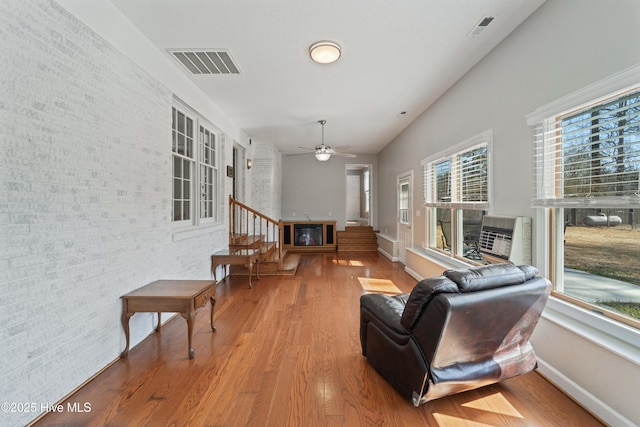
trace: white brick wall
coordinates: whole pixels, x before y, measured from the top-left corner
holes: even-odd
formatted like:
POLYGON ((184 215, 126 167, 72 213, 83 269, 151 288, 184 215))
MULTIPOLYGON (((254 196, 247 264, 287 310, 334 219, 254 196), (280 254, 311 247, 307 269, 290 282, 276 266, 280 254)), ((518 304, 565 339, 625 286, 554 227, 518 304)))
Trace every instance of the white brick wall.
MULTIPOLYGON (((0 0, 0 45, 3 49, 0 64, 0 256, 0 402, 28 402, 53 404, 117 357, 125 346, 120 320, 121 295, 159 278, 210 278, 209 254, 227 245, 227 234, 223 225, 175 239, 171 224, 171 92, 52 1, 44 0, 0 0)), ((140 313, 131 318, 132 345, 137 343, 153 329, 155 315, 140 313)), ((36 417, 38 413, 0 413, 0 425, 21 425, 36 417)))
POLYGON ((250 174, 249 180, 251 189, 250 194, 251 206, 259 211, 276 220, 281 218, 281 207, 282 155, 273 144, 258 143, 254 143, 253 154, 253 165, 250 174))

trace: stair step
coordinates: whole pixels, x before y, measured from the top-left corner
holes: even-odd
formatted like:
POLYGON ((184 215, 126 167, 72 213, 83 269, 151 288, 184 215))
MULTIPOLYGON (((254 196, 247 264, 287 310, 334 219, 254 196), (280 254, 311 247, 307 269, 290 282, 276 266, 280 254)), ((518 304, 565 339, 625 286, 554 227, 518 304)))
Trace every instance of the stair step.
POLYGON ((378 249, 376 233, 371 226, 347 226, 344 231, 337 231, 337 250, 340 252, 360 252, 377 251, 378 249))
MULTIPOLYGON (((346 226, 344 232, 361 232, 368 233, 373 232, 373 227, 371 226, 346 226)), ((340 231, 337 232, 340 233, 340 231)))
POLYGON ((338 252, 375 252, 379 251, 377 245, 352 245, 348 246, 339 246, 338 248, 338 252))
MULTIPOLYGON (((288 253, 284 258, 283 264, 282 268, 278 268, 278 261, 259 261, 257 266, 259 275, 295 275, 299 264, 300 254, 294 253, 288 253)), ((240 265, 229 265, 229 275, 245 276, 248 275, 248 271, 247 267, 240 265)), ((256 271, 254 267, 254 275, 256 271)))
POLYGON ((342 236, 337 239, 338 243, 354 242, 354 243, 358 242, 363 243, 377 243, 377 239, 376 236, 369 235, 355 236, 349 235, 347 236, 342 236))
POLYGON ((248 235, 245 234, 241 235, 235 235, 229 245, 230 249, 249 249, 260 248, 262 241, 262 236, 256 235, 248 235))

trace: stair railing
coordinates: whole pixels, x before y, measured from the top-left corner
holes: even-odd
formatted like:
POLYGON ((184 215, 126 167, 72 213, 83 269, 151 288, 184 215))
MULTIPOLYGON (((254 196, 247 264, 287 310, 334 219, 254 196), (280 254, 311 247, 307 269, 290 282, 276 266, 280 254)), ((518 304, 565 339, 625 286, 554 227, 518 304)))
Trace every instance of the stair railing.
POLYGON ((242 203, 229 196, 229 219, 230 223, 229 230, 229 245, 240 245, 252 237, 266 238, 267 242, 273 242, 277 259, 280 265, 282 263, 283 253, 281 242, 283 231, 282 220, 277 221, 242 203))

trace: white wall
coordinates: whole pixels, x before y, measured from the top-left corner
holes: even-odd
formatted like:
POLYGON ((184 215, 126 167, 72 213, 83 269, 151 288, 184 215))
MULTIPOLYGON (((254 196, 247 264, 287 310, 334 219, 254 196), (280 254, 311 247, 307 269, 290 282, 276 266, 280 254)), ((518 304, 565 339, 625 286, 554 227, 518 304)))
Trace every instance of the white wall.
POLYGON ((281 219, 282 181, 282 156, 275 146, 269 143, 252 142, 253 167, 247 172, 251 183, 251 191, 249 199, 250 206, 275 220, 281 219))
MULTIPOLYGON (((51 0, 0 1, 0 36, 4 54, 0 66, 0 305, 0 331, 2 354, 0 358, 0 392, 3 402, 35 403, 34 412, 0 413, 0 426, 23 425, 41 412, 43 404, 56 402, 119 356, 125 342, 120 320, 122 308, 119 296, 159 278, 210 279, 209 255, 227 245, 227 234, 225 222, 196 233, 175 233, 171 223, 171 105, 174 92, 226 133, 221 149, 225 164, 230 164, 233 139, 242 141, 246 137, 183 77, 105 1, 71 2, 72 9, 104 33, 98 34, 51 0), (136 55, 143 66, 127 57, 136 55), (118 50, 110 43, 110 38, 119 43, 118 50)), ((130 318, 132 346, 147 336, 155 325, 155 314, 139 313, 130 318)), ((230 192, 231 179, 224 178, 224 195, 230 192)))
MULTIPOLYGON (((494 202, 492 208, 494 214, 536 216, 529 203, 532 195, 532 153, 533 129, 525 124, 525 116, 538 107, 640 62, 640 2, 633 0, 614 0, 606 2, 595 0, 549 0, 379 154, 379 193, 381 197, 378 213, 380 229, 395 230, 395 176, 408 169, 414 169, 416 176, 422 176, 420 160, 488 129, 493 129, 494 145, 494 202)), ((581 337, 577 331, 547 315, 541 322, 534 337, 534 344, 548 374, 554 373, 556 378, 567 389, 614 425, 640 424, 640 408, 630 400, 630 396, 637 396, 637 386, 640 382, 640 356, 637 351, 629 357, 622 357, 593 340, 593 329, 588 339, 581 337)), ((425 240, 424 215, 414 219, 414 243, 425 240)), ((415 207, 423 200, 421 185, 415 185, 414 192, 415 207)), ((594 315, 590 315, 593 323, 599 322, 594 315)))
MULTIPOLYGON (((375 155, 360 155, 356 158, 347 158, 332 156, 327 162, 319 162, 313 154, 296 156, 283 156, 282 169, 282 219, 297 219, 306 220, 305 211, 313 220, 328 219, 333 219, 337 221, 336 226, 338 230, 344 229, 346 209, 346 164, 373 164, 372 177, 373 211, 375 212, 377 204, 377 161, 375 155)), ((376 227, 376 218, 374 214, 371 226, 376 227)))

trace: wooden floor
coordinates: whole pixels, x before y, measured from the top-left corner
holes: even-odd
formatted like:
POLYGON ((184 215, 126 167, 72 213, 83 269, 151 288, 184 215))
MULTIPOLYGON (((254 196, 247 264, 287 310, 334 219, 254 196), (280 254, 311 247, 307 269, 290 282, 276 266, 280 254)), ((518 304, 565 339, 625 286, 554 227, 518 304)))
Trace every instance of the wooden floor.
POLYGON ((51 413, 40 419, 35 425, 120 426, 398 426, 602 426, 598 421, 535 372, 491 386, 426 403, 418 408, 403 398, 370 367, 361 353, 359 338, 359 297, 363 292, 359 278, 389 279, 405 293, 416 283, 400 266, 375 253, 302 255, 297 275, 289 277, 265 276, 253 282, 253 289, 248 289, 246 277, 233 277, 218 284, 215 315, 218 332, 212 333, 209 323, 209 307, 199 309, 193 339, 195 359, 187 359, 186 322, 178 315, 130 351, 128 358, 119 360, 69 398, 67 402, 79 404, 90 403, 92 411, 83 413, 51 413))

